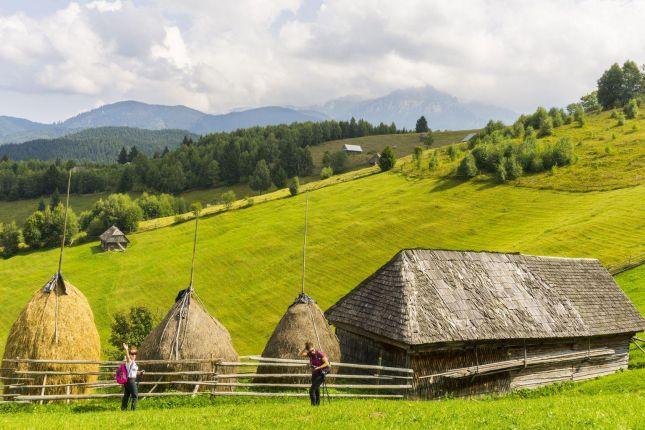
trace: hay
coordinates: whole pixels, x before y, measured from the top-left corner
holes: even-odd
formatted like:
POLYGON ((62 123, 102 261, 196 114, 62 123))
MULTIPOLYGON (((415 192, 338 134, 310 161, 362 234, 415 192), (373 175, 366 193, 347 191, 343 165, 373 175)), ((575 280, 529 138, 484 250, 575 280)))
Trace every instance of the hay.
MULTIPOLYGON (((321 310, 312 298, 302 292, 294 303, 290 305, 273 332, 262 353, 262 357, 269 358, 302 359, 299 353, 303 350, 306 340, 314 343, 316 349, 322 350, 328 356, 330 361, 340 361, 341 357, 339 342, 336 336, 321 310)), ((307 373, 310 369, 304 370, 297 367, 278 367, 258 366, 258 373, 307 373)), ((288 379, 293 382, 293 378, 288 379)))
MULTIPOLYGON (((53 287, 48 294, 44 288, 39 288, 22 311, 10 329, 4 352, 2 368, 18 370, 92 372, 98 371, 98 365, 78 365, 35 363, 29 364, 4 361, 8 359, 53 359, 100 360, 100 340, 90 305, 84 295, 70 283, 55 277, 47 284, 53 287)), ((47 384, 63 384, 95 381, 97 376, 72 375, 68 376, 47 375, 47 384)), ((46 394, 65 394, 66 387, 47 388, 46 394)), ((23 389, 14 391, 21 394, 40 394, 40 389, 23 389)), ((85 394, 89 389, 81 387, 71 387, 71 394, 85 394)), ((45 376, 19 375, 23 377, 34 377, 32 384, 41 384, 45 376)), ((16 377, 11 371, 3 371, 3 377, 16 377)), ((15 383, 26 382, 22 380, 9 381, 15 383)))
MULTIPOLYGON (((238 355, 233 346, 229 332, 221 323, 209 314, 194 291, 191 289, 175 303, 164 318, 143 341, 139 348, 139 360, 155 359, 170 360, 195 359, 221 359, 225 361, 238 361, 238 355)), ((162 372, 193 371, 213 371, 214 367, 210 363, 190 364, 178 364, 139 366, 147 371, 162 372)), ((160 379, 165 381, 212 379, 210 376, 169 376, 160 379)), ((216 369, 217 373, 233 373, 236 368, 229 367, 216 369)), ((180 390, 192 390, 193 386, 179 385, 173 388, 180 390)), ((155 381, 159 379, 153 376, 147 379, 155 381)))

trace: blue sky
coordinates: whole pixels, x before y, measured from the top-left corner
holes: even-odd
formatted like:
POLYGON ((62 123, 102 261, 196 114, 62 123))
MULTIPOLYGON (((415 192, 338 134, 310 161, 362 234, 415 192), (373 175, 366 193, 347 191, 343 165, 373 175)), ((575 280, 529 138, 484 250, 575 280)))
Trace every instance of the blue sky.
POLYGON ((474 100, 526 112, 540 105, 563 106, 594 88, 596 78, 612 63, 632 59, 645 64, 645 1, 558 0, 524 1, 455 0, 447 1, 407 0, 209 0, 46 0, 4 0, 0 2, 0 114, 48 122, 56 121, 103 104, 128 99, 164 104, 182 104, 211 113, 222 113, 240 106, 277 105, 308 106, 346 95, 379 96, 396 89, 429 85, 465 100, 474 100))

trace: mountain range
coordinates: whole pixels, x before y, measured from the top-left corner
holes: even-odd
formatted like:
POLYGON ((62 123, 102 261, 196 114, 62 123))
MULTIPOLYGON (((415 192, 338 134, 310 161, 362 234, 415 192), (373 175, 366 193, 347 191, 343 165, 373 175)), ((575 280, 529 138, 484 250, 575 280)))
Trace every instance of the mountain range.
MULTIPOLYGON (((382 97, 368 98, 349 96, 331 100, 323 104, 303 107, 270 106, 239 110, 219 115, 208 114, 182 105, 172 106, 148 104, 136 101, 123 101, 105 105, 82 113, 58 123, 45 124, 8 116, 0 116, 0 145, 38 140, 38 144, 31 144, 31 148, 42 148, 47 143, 41 139, 53 139, 54 144, 63 144, 58 138, 84 130, 102 127, 111 127, 101 131, 100 136, 106 137, 111 130, 118 134, 109 139, 113 144, 125 133, 116 129, 123 127, 151 130, 181 130, 185 134, 203 135, 214 132, 224 132, 242 128, 297 122, 318 121, 330 119, 347 120, 352 117, 361 118, 376 124, 383 122, 389 124, 393 122, 400 128, 413 129, 418 118, 424 114, 431 129, 476 129, 484 126, 490 118, 510 123, 517 117, 516 113, 503 108, 474 102, 465 102, 429 86, 394 91, 382 97)), ((14 149, 23 154, 36 153, 32 150, 14 149)), ((68 147, 78 136, 65 142, 68 147)), ((130 130, 126 135, 135 136, 130 130)))

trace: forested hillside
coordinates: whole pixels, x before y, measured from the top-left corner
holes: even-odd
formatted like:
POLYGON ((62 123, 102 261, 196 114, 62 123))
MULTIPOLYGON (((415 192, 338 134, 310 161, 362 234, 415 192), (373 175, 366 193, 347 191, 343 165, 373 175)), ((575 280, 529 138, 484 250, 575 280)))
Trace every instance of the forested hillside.
POLYGON ((122 147, 130 148, 136 146, 139 151, 151 157, 156 152, 161 153, 165 148, 173 149, 179 146, 185 136, 197 137, 188 131, 175 129, 150 130, 128 127, 98 127, 84 130, 54 139, 39 139, 17 144, 0 145, 0 157, 7 157, 11 160, 75 160, 84 162, 107 163, 115 163, 122 147))

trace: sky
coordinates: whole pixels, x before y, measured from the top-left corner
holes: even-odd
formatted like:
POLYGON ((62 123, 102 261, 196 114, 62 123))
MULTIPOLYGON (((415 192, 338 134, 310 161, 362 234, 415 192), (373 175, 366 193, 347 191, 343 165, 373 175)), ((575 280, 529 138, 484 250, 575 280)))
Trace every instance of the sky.
POLYGON ((594 89, 597 78, 613 63, 629 59, 645 64, 645 1, 589 0, 524 1, 460 0, 443 1, 371 0, 74 0, 1 0, 0 5, 0 114, 47 122, 58 121, 106 103, 129 100, 172 105, 181 104, 210 113, 223 113, 239 107, 274 105, 308 106, 346 95, 378 97, 396 89, 429 85, 465 100, 491 104, 521 112, 533 111, 539 105, 562 107, 594 89))

